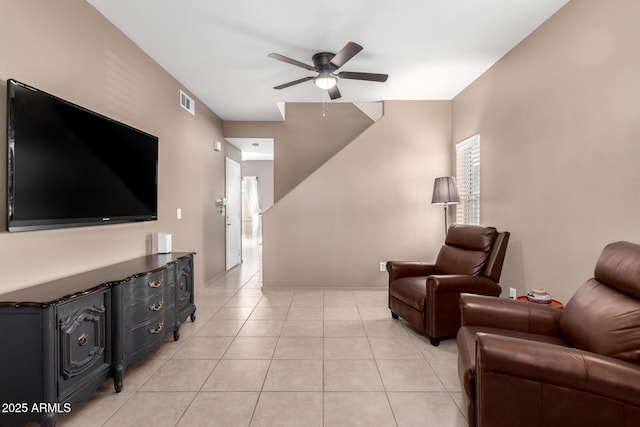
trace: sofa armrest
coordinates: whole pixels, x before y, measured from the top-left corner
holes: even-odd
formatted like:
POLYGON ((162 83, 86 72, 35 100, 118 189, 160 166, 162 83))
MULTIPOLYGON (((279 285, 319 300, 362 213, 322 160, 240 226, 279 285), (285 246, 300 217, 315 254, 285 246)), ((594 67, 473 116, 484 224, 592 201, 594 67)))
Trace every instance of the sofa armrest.
POLYGON ((431 274, 435 271, 435 265, 421 262, 409 261, 388 261, 386 265, 387 272, 389 273, 389 284, 393 281, 404 277, 427 276, 431 274))
POLYGON ((498 296, 501 291, 501 287, 490 278, 483 276, 457 275, 434 275, 427 277, 427 294, 450 293, 475 293, 483 295, 498 296))
POLYGON ((492 334, 479 333, 477 337, 476 360, 476 412, 478 425, 522 425, 517 422, 529 417, 530 425, 546 425, 550 419, 557 425, 570 418, 575 426, 582 423, 574 417, 582 417, 589 425, 633 425, 640 417, 640 366, 619 360, 580 350, 551 344, 492 334), (609 418, 602 424, 595 419, 603 416, 609 418), (616 417, 624 417, 626 422, 616 424, 616 417))
POLYGON ((561 310, 533 303, 515 301, 503 298, 491 298, 480 295, 462 294, 460 300, 461 321, 463 326, 482 326, 557 337, 559 333, 559 320, 563 311, 561 310))
POLYGON ((433 338, 438 338, 455 335, 460 327, 460 312, 459 297, 461 292, 471 292, 495 296, 499 295, 501 288, 490 279, 482 276, 456 275, 434 275, 426 277, 426 333, 433 338))

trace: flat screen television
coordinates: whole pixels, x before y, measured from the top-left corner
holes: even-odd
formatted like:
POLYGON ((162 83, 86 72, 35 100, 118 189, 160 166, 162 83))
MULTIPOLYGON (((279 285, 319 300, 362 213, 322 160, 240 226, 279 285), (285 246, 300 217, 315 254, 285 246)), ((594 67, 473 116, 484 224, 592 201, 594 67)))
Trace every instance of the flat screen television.
POLYGON ((7 231, 20 231, 157 220, 158 138, 57 97, 14 80, 8 80, 7 86, 7 231))

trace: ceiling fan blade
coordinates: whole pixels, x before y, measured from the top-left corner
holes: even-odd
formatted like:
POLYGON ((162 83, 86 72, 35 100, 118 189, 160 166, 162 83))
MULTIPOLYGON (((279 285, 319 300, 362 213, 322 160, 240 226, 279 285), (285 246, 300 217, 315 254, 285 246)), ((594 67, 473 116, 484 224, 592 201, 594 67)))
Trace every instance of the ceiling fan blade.
POLYGON ((313 71, 315 70, 314 66, 309 65, 301 62, 282 55, 275 53, 269 53, 268 57, 300 67, 308 70, 313 71))
POLYGON ((363 47, 356 43, 350 41, 338 52, 334 56, 331 60, 330 63, 334 65, 336 69, 341 67, 363 49, 363 47))
POLYGON ((329 89, 328 90, 329 95, 332 100, 337 99, 341 97, 341 94, 337 86, 337 85, 329 89))
POLYGON ((338 77, 346 79, 362 80, 380 82, 385 82, 388 78, 387 74, 370 73, 358 72, 338 72, 338 77))
POLYGON ((313 75, 308 77, 305 77, 297 80, 282 84, 278 86, 275 86, 274 89, 282 89, 298 84, 314 79, 313 75))

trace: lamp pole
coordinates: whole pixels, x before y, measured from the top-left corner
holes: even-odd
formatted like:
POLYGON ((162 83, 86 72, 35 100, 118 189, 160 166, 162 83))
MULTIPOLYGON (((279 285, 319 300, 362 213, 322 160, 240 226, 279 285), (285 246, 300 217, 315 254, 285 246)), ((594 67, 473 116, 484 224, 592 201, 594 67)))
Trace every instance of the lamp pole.
POLYGON ((448 230, 448 202, 445 202, 444 205, 445 226, 444 232, 445 236, 446 237, 448 230))

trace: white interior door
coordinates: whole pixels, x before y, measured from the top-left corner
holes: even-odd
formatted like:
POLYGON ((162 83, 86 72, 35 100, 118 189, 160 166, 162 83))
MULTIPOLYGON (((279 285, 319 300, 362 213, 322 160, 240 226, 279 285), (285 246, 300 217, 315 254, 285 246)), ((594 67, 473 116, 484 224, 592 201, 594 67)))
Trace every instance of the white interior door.
POLYGON ((241 263, 241 169, 238 163, 228 158, 226 158, 226 233, 226 269, 228 270, 241 263))

